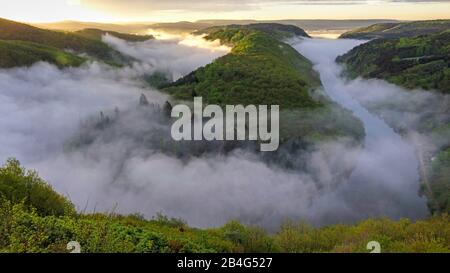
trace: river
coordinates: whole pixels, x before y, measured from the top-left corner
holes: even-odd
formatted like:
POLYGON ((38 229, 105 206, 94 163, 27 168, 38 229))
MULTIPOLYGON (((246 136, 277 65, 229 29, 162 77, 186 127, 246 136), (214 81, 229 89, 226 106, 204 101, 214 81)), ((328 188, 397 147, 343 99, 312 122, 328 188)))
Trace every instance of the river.
POLYGON ((330 215, 328 222, 348 220, 359 220, 368 217, 375 217, 384 216, 396 219, 404 217, 415 219, 427 216, 426 200, 418 195, 420 177, 418 171, 418 161, 413 146, 401 137, 380 118, 371 113, 349 94, 354 91, 365 92, 376 92, 373 81, 361 80, 349 80, 341 77, 342 67, 335 62, 336 57, 347 52, 364 41, 357 40, 305 39, 299 42, 293 43, 294 48, 313 62, 315 69, 320 75, 325 91, 331 99, 350 111, 363 122, 366 134, 363 150, 360 155, 356 166, 348 182, 340 187, 335 197, 346 201, 338 220, 330 215), (345 207, 351 208, 359 207, 358 211, 351 209, 345 212, 345 207))

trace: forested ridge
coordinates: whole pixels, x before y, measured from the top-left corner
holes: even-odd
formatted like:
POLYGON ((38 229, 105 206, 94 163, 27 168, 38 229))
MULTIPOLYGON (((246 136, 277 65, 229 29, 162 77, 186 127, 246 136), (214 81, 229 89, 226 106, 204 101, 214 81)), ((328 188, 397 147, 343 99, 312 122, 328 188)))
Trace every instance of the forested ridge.
POLYGON ((200 32, 207 35, 204 39, 211 40, 219 39, 223 43, 233 47, 231 53, 218 59, 212 63, 195 71, 164 89, 177 98, 188 99, 194 96, 202 96, 208 103, 224 105, 229 104, 258 104, 279 105, 283 108, 308 107, 315 107, 320 104, 313 100, 310 93, 320 86, 320 81, 317 74, 313 71, 311 63, 290 46, 279 39, 298 32, 291 32, 275 29, 244 26, 227 26, 227 27, 208 29, 200 32))
POLYGON ((366 40, 382 38, 400 38, 413 37, 421 35, 426 35, 435 33, 439 33, 446 30, 450 29, 450 20, 426 20, 422 21, 400 22, 382 23, 374 24, 370 26, 366 27, 360 28, 343 33, 339 38, 358 39, 362 39, 366 40))
POLYGON ((131 58, 122 54, 109 46, 101 40, 101 36, 108 33, 119 38, 131 41, 144 41, 153 38, 152 36, 144 36, 103 31, 96 29, 88 29, 75 32, 67 32, 42 29, 25 24, 0 18, 0 68, 10 68, 18 66, 29 66, 39 61, 45 61, 60 67, 74 66, 78 66, 89 58, 93 60, 99 60, 103 62, 114 66, 118 66, 129 63, 131 58), (84 54, 86 57, 79 57, 78 54, 84 54))
POLYGON ((416 88, 420 88, 428 90, 435 90, 445 93, 450 93, 450 29, 436 34, 422 35, 414 37, 389 39, 377 39, 357 47, 342 56, 338 57, 337 61, 344 64, 348 73, 351 77, 361 76, 367 78, 378 78, 411 89, 416 88))

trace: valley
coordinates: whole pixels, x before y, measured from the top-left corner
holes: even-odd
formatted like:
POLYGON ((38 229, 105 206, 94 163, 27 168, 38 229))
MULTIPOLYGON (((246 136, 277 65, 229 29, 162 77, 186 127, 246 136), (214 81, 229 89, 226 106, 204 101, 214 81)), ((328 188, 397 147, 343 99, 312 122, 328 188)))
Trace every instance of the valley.
MULTIPOLYGON (((0 137, 0 216, 0 248, 0 252, 65 252, 66 242, 77 239, 85 252, 211 253, 216 252, 365 252, 368 239, 380 241, 385 252, 449 252, 450 173, 449 166, 448 21, 400 22, 391 20, 319 21, 202 21, 196 22, 122 25, 67 22, 63 24, 71 30, 46 29, 0 18, 0 126, 3 130, 0 137), (279 148, 267 153, 260 150, 261 139, 180 141, 171 137, 173 107, 179 104, 194 109, 198 97, 223 109, 228 105, 279 105, 279 148), (343 34, 340 39, 312 38, 300 25, 307 24, 314 31, 360 27, 343 34), (166 36, 151 35, 153 27, 171 30, 166 36)), ((190 110, 186 120, 196 120, 190 110)))

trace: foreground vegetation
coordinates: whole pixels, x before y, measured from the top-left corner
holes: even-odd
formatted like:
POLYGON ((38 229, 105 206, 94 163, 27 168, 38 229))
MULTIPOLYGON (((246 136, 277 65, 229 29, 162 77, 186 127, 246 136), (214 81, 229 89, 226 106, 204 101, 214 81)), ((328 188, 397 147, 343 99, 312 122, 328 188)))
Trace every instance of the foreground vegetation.
POLYGON ((142 216, 136 215, 123 216, 115 214, 80 214, 75 211, 74 207, 69 201, 52 190, 50 186, 40 179, 34 171, 26 172, 17 161, 11 159, 0 170, 0 252, 67 252, 66 246, 69 241, 77 241, 81 244, 82 252, 134 252, 139 253, 236 252, 368 252, 366 248, 367 243, 374 240, 380 242, 383 252, 450 252, 450 217, 446 214, 415 222, 405 219, 398 221, 383 219, 370 219, 355 225, 336 225, 319 228, 315 228, 305 223, 286 221, 276 233, 270 234, 261 228, 243 225, 236 221, 232 221, 222 227, 207 229, 198 229, 187 226, 183 221, 159 215, 151 220, 145 220, 142 216))

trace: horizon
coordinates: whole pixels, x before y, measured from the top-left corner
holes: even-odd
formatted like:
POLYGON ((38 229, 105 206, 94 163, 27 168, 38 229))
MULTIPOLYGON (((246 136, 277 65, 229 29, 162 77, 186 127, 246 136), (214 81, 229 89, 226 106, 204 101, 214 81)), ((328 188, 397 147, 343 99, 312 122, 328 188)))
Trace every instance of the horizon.
POLYGON ((129 25, 152 24, 165 24, 188 23, 201 23, 211 21, 216 21, 218 22, 223 21, 234 22, 246 21, 259 23, 268 22, 296 21, 343 21, 341 22, 348 21, 389 21, 410 22, 417 21, 427 21, 446 20, 450 20, 450 19, 444 19, 440 18, 432 19, 408 20, 381 18, 355 19, 303 19, 295 18, 273 19, 210 19, 187 20, 173 21, 113 21, 109 22, 93 21, 71 20, 52 21, 46 22, 45 21, 39 22, 30 22, 19 20, 10 19, 5 17, 0 17, 2 19, 13 21, 26 24, 35 25, 33 24, 39 25, 68 23, 93 24, 102 24, 129 25))
POLYGON ((48 0, 38 1, 18 0, 13 2, 0 0, 3 7, 0 13, 1 18, 28 23, 54 23, 66 21, 105 23, 125 24, 149 22, 156 23, 165 23, 185 21, 194 22, 205 20, 252 20, 263 21, 286 20, 398 20, 402 21, 421 20, 449 19, 450 1, 446 0, 369 0, 326 0, 289 0, 285 1, 267 0, 260 1, 248 0, 238 1, 234 0, 220 1, 197 0, 188 2, 176 0, 165 1, 161 3, 151 0, 133 0, 129 1, 111 0, 95 0, 87 2, 82 0, 48 0))

